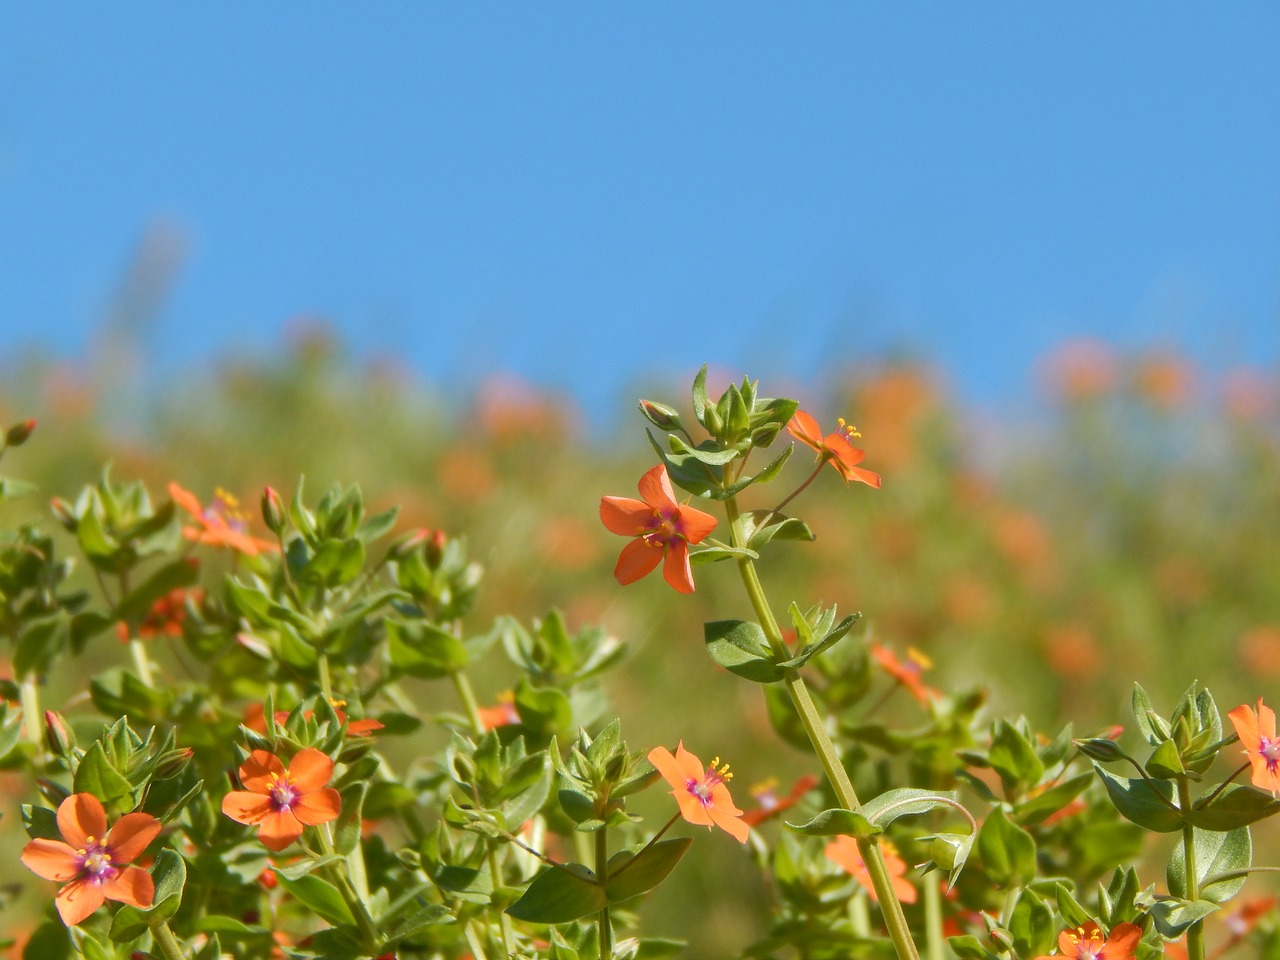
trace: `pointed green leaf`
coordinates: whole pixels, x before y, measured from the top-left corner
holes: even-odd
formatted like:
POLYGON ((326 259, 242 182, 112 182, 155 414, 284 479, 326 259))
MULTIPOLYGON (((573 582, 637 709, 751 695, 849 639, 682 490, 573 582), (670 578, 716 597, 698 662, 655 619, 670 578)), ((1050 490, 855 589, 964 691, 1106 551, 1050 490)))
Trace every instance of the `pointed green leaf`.
POLYGON ((592 872, 579 863, 547 868, 535 878, 520 898, 505 911, 517 919, 540 923, 565 923, 597 913, 609 904, 603 887, 596 883, 592 872))
POLYGON ((687 837, 663 841, 650 845, 634 856, 619 855, 610 860, 609 879, 604 886, 609 903, 619 903, 649 891, 663 881, 692 845, 692 838, 687 837))

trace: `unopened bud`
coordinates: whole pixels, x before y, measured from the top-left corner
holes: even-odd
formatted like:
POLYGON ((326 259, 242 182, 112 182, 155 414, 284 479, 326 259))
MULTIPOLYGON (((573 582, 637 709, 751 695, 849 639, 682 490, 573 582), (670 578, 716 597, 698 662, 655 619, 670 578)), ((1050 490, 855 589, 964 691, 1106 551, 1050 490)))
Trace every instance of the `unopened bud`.
POLYGON ((54 516, 62 526, 70 532, 75 532, 78 525, 78 520, 71 505, 57 496, 50 499, 50 509, 54 516))
POLYGON ((678 412, 669 406, 653 401, 645 399, 640 399, 637 404, 641 412, 646 418, 657 427, 664 430, 678 430, 682 428, 678 412))
POLYGON ((193 748, 179 748, 165 753, 158 760, 154 776, 155 779, 169 779, 176 776, 182 771, 193 756, 193 748))
POLYGON ((9 427, 5 435, 4 445, 15 447, 22 445, 31 435, 37 424, 36 419, 29 419, 9 427))
POLYGON ((432 531, 426 528, 417 528, 399 536, 391 544, 388 551, 391 558, 397 560, 401 559, 407 556, 424 543, 431 537, 432 531))
POLYGON ((439 567, 448 538, 444 531, 437 529, 430 532, 426 544, 426 557, 429 568, 435 569, 439 567))
POLYGON ((1074 741, 1077 748, 1089 758, 1103 762, 1107 762, 1125 759, 1126 755, 1114 741, 1104 738, 1088 738, 1074 741))
POLYGON ((269 485, 264 488, 261 501, 261 507, 263 519, 266 526, 273 534, 279 535, 285 526, 285 509, 278 493, 269 485))
POLYGON ((44 715, 45 723, 46 742, 51 752, 60 757, 67 757, 74 748, 76 743, 74 734, 67 725, 61 714, 55 711, 47 710, 44 715))

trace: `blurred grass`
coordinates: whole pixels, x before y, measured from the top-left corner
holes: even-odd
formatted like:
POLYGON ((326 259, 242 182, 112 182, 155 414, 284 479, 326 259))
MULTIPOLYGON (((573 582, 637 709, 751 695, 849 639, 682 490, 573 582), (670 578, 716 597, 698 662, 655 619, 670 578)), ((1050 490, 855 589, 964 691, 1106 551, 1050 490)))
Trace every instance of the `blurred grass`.
MULTIPOLYGON (((989 687, 992 714, 1025 714, 1047 731, 1070 719, 1080 735, 1128 719, 1128 691, 1139 680, 1165 710, 1194 679, 1211 687, 1222 707, 1256 699, 1280 674, 1280 418, 1274 380, 1244 372, 1207 385, 1185 359, 1167 355, 1116 356, 1099 345, 1067 344, 1045 363, 1041 397, 974 432, 974 417, 943 390, 940 372, 918 365, 875 365, 834 378, 802 404, 828 425, 840 414, 861 428, 868 466, 884 475, 883 491, 845 487, 830 470, 792 508, 820 534, 816 543, 784 545, 760 565, 775 608, 822 601, 865 612, 863 634, 901 650, 914 646, 936 662, 928 681, 939 688, 989 687)), ((41 423, 30 443, 6 456, 4 472, 36 482, 45 495, 72 497, 109 462, 116 477, 143 479, 158 498, 172 479, 205 499, 221 485, 255 509, 264 483, 288 493, 302 474, 313 497, 334 482, 360 482, 373 510, 400 504, 399 530, 423 525, 466 536, 488 573, 469 628, 482 632, 499 613, 528 620, 560 607, 572 627, 598 621, 629 644, 631 657, 605 680, 633 749, 683 740, 695 751, 731 759, 744 787, 772 775, 786 782, 811 764, 772 735, 758 692, 717 670, 701 650, 702 621, 750 615, 730 565, 697 567, 695 596, 677 598, 656 575, 624 590, 610 576, 621 542, 597 522, 601 494, 632 495, 638 476, 654 462, 638 417, 623 400, 607 442, 588 437, 570 400, 497 376, 464 398, 446 397, 394 370, 355 367, 326 332, 314 328, 277 361, 236 361, 144 394, 106 373, 33 360, 2 372, 0 425, 35 416, 41 423)), ((652 934, 688 935, 692 917, 720 955, 758 936, 765 900, 755 879, 728 909, 711 879, 735 853, 699 843, 682 872, 646 912, 652 934)), ((768 507, 804 478, 809 462, 801 450, 780 483, 752 505, 768 507)), ((482 697, 494 698, 515 675, 495 657, 493 670, 475 678, 482 697)), ((687 381, 652 385, 646 395, 687 410, 687 381)), ((0 506, 0 522, 10 526, 42 510, 39 497, 0 506)), ((913 723, 915 704, 900 695, 882 708, 886 719, 913 723)), ((5 797, 5 831, 20 824, 13 795, 5 797)), ((423 685, 424 701, 452 696, 440 685, 423 685)), ((51 678, 66 693, 84 684, 82 677, 51 678)))

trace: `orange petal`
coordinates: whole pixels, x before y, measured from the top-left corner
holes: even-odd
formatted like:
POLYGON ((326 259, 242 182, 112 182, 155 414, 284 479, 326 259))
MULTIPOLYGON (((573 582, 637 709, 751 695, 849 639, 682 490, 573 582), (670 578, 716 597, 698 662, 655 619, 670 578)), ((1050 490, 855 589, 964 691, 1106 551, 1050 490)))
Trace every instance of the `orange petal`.
POLYGON ((745 843, 750 833, 750 827, 739 816, 735 816, 721 809, 718 804, 713 804, 709 811, 714 823, 741 843, 745 843))
POLYGON ((683 774, 682 784, 691 779, 697 781, 705 777, 706 769, 698 757, 683 747, 683 742, 679 741, 675 755, 675 759, 683 774))
POLYGON ((1110 935, 1100 955, 1103 960, 1126 960, 1132 956, 1142 935, 1141 929, 1133 923, 1124 922, 1113 927, 1110 935))
POLYGON ((291 761, 288 774, 289 781, 300 793, 307 794, 326 786, 332 777, 334 763, 329 756, 318 749, 307 747, 299 751, 291 761))
POLYGON ((167 487, 172 500, 195 518, 203 520, 203 509, 195 495, 181 487, 176 482, 171 482, 167 487))
POLYGON ((28 842, 24 848, 20 858, 24 866, 43 879, 59 882, 69 882, 81 872, 81 866, 75 849, 63 842, 38 837, 28 842))
POLYGON ((154 898, 154 885, 152 876, 145 870, 132 865, 122 870, 103 885, 103 892, 106 898, 144 909, 152 905, 154 898))
POLYGON ((685 787, 673 789, 672 793, 677 800, 681 815, 689 823, 710 828, 714 826, 713 815, 703 803, 685 787))
POLYGON ((643 500, 654 509, 668 510, 677 508, 674 491, 664 464, 658 464, 643 475, 638 483, 638 488, 643 500))
POLYGON ((108 838, 108 845, 114 863, 129 863, 136 859, 159 833, 161 829, 161 823, 150 814, 135 812, 121 817, 111 829, 108 838))
POLYGON ((66 926, 76 926, 102 906, 105 901, 103 890, 98 884, 84 880, 77 880, 64 886, 55 897, 55 904, 59 914, 66 926))
POLYGON ((611 533, 628 536, 635 536, 645 532, 654 516, 653 508, 641 501, 633 498, 606 496, 601 498, 599 510, 600 520, 611 533))
POLYGON ((284 765, 277 756, 261 749, 254 749, 239 770, 241 785, 248 791, 265 794, 269 791, 274 780, 285 775, 284 765))
POLYGON ((1276 739, 1276 716, 1273 710, 1265 705, 1260 697, 1257 710, 1258 720, 1258 731, 1261 736, 1272 740, 1276 739))
POLYGON ((267 794, 243 791, 231 791, 223 797, 222 806, 223 814, 238 822, 249 825, 261 822, 271 811, 271 801, 267 794))
POLYGON ((326 788, 312 792, 309 792, 300 797, 293 807, 296 816, 304 825, 319 825, 336 819, 340 812, 341 800, 338 791, 332 788, 326 788))
POLYGON ((679 508, 679 531, 691 544, 698 544, 717 527, 718 520, 712 515, 685 504, 679 508))
POLYGON ((825 847, 824 852, 827 858, 831 860, 851 874, 855 876, 866 872, 866 867, 855 840, 850 836, 840 835, 825 847))
POLYGON ((96 796, 88 793, 77 793, 69 796, 60 804, 57 813, 57 823, 64 840, 73 848, 83 848, 87 846, 91 838, 101 841, 105 838, 107 831, 107 817, 103 806, 96 796))
POLYGON ((821 433, 819 426, 814 418, 806 412, 797 410, 787 425, 788 432, 794 437, 817 451, 822 450, 821 433))
POLYGON ((641 579, 657 567, 664 554, 663 548, 652 544, 640 537, 625 545, 620 554, 614 572, 615 579, 622 585, 627 585, 641 579))
POLYGON ((671 786, 684 789, 687 782, 687 778, 675 757, 664 747, 654 747, 647 756, 648 760, 671 786))
MULTIPOLYGON (((670 586, 679 592, 687 594, 693 593, 695 588, 692 576, 688 547, 685 541, 678 538, 668 543, 665 555, 664 568, 664 577, 670 586)), ((643 542, 638 540, 634 542, 643 542)))
POLYGON ((1253 710, 1247 705, 1240 705, 1229 712, 1228 717, 1231 721, 1239 739, 1249 753, 1254 753, 1258 748, 1260 741, 1258 730, 1258 720, 1253 710))
POLYGON ((271 811, 262 821, 258 834, 259 840, 270 850, 278 852, 292 844, 302 833, 303 825, 291 811, 271 811))

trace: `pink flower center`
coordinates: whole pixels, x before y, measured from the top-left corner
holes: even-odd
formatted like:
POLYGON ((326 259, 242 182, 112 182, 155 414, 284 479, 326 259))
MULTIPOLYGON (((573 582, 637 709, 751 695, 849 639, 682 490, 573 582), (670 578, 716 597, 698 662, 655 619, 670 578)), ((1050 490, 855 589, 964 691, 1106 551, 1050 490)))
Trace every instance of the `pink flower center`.
POLYGON ((84 877, 91 882, 100 885, 113 878, 118 872, 112 863, 111 852, 105 843, 89 836, 85 847, 77 851, 77 858, 84 877))
POLYGON ((680 536, 679 525, 680 519, 678 511, 661 511, 655 509, 653 516, 649 523, 650 530, 643 535, 643 539, 651 545, 663 545, 680 536))
POLYGON ((299 791, 291 784, 287 778, 276 778, 269 789, 269 797, 272 809, 278 812, 285 811, 290 811, 300 797, 299 791))
POLYGON ((733 776, 729 772, 727 763, 719 767, 719 759, 717 756, 707 768, 706 773, 702 779, 698 780, 689 777, 686 782, 686 789, 692 795, 706 808, 714 806, 713 795, 714 786, 727 783, 733 776))
POLYGON ((1280 762, 1280 738, 1274 739, 1263 736, 1259 740, 1258 753, 1265 759, 1267 767, 1270 772, 1275 773, 1280 762))
POLYGON ((216 524, 221 523, 233 531, 242 534, 247 533, 248 527, 248 516, 240 507, 238 499, 223 489, 219 488, 210 504, 203 510, 203 518, 208 522, 216 524))

